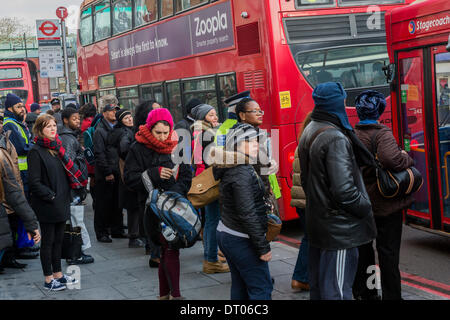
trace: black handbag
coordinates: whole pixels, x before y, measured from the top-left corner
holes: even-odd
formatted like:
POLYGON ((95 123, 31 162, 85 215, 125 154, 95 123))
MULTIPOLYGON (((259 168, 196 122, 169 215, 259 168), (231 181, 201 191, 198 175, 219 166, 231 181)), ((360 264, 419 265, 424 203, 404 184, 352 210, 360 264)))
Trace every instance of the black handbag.
POLYGON ((375 167, 377 184, 380 194, 385 198, 403 197, 411 194, 419 190, 424 182, 421 174, 414 166, 398 172, 383 168, 378 159, 376 146, 375 142, 378 131, 371 138, 372 151, 375 157, 375 167))
POLYGON ((61 259, 67 259, 76 260, 81 258, 82 252, 82 245, 83 243, 81 235, 81 227, 72 227, 71 224, 66 224, 63 241, 62 248, 62 252, 61 259))

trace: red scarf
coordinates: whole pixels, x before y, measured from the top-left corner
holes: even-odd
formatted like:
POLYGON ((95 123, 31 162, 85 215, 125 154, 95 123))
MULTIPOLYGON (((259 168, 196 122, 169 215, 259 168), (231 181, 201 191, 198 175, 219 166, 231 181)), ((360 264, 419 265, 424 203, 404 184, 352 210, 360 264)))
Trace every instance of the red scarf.
POLYGON ((144 144, 148 148, 153 150, 161 154, 171 154, 173 150, 174 150, 178 143, 178 137, 176 133, 172 130, 168 137, 165 141, 160 141, 156 139, 146 125, 141 125, 138 132, 135 135, 136 140, 140 143, 144 144))

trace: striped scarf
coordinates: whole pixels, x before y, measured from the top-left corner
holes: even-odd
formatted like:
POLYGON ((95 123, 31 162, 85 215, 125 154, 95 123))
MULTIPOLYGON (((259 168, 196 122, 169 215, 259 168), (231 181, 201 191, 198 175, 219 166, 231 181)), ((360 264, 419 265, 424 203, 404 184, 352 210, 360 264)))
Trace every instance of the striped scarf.
POLYGON ((78 168, 77 164, 72 161, 66 154, 66 149, 62 146, 62 142, 57 134, 54 141, 50 140, 46 138, 41 138, 36 136, 34 139, 34 143, 44 148, 55 151, 64 166, 66 173, 69 178, 71 188, 76 190, 81 189, 87 185, 88 181, 88 177, 78 168))

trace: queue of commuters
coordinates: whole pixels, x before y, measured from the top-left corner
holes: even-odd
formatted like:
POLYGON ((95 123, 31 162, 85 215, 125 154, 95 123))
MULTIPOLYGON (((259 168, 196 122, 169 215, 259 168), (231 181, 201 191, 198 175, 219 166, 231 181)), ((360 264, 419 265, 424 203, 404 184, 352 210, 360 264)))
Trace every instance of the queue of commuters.
MULTIPOLYGON (((61 110, 58 101, 52 101, 54 115, 39 115, 39 107, 32 104, 32 114, 25 123, 25 108, 19 97, 7 94, 4 127, 0 137, 0 201, 0 267, 25 267, 16 261, 12 235, 21 221, 29 238, 39 245, 45 288, 56 292, 77 281, 61 271, 61 249, 66 222, 74 218, 71 206, 84 200, 88 189, 93 201, 95 234, 97 242, 110 243, 117 239, 128 239, 129 248, 143 248, 149 257, 149 267, 158 268, 159 300, 183 299, 180 289, 180 249, 172 248, 162 233, 161 225, 156 214, 146 216, 147 191, 142 180, 143 173, 147 173, 154 187, 162 191, 174 191, 186 198, 193 179, 209 168, 219 182, 219 198, 199 210, 202 219, 203 273, 231 273, 231 300, 270 300, 274 284, 268 267, 272 256, 270 242, 266 237, 269 213, 276 212, 277 184, 272 183, 279 166, 270 156, 270 137, 261 129, 264 113, 258 103, 246 91, 225 99, 229 118, 221 125, 214 107, 194 98, 186 104, 187 116, 175 125, 169 111, 153 99, 137 105, 134 112, 119 107, 116 96, 108 95, 100 98, 98 108, 93 104, 61 110), (184 163, 173 156, 181 147, 184 163), (94 161, 87 159, 86 152, 91 147, 94 161), (124 208, 128 217, 124 225, 124 208)), ((405 151, 400 150, 390 130, 377 122, 387 104, 383 96, 376 91, 365 91, 356 98, 356 109, 360 120, 355 129, 350 125, 345 109, 346 93, 340 83, 329 82, 317 85, 313 93, 315 109, 307 115, 302 127, 293 165, 292 207, 296 207, 304 233, 291 282, 293 291, 309 291, 311 299, 350 300, 380 299, 378 291, 367 288, 367 268, 375 264, 374 239, 379 258, 383 299, 401 299, 400 278, 398 267, 402 225, 401 212, 413 202, 411 196, 393 199, 383 198, 376 187, 374 165, 375 154, 384 167, 398 172, 415 164, 405 151)), ((75 261, 67 260, 69 264, 93 263, 94 259, 85 251, 92 245, 82 217, 77 219, 82 232, 82 256, 75 261)))

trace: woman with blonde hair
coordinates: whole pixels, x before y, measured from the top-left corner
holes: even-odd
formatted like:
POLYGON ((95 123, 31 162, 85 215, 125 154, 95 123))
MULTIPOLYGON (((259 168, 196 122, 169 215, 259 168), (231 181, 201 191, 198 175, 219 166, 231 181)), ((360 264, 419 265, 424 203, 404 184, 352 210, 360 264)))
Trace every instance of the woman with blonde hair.
POLYGON ((38 118, 33 128, 35 146, 28 152, 29 181, 31 196, 31 205, 37 216, 41 227, 42 237, 40 256, 45 279, 44 288, 53 291, 59 291, 65 289, 67 284, 74 284, 76 280, 62 273, 61 260, 61 255, 65 224, 70 217, 71 189, 78 190, 87 185, 87 177, 83 175, 75 163, 67 156, 57 133, 56 119, 52 116, 45 114, 38 118))

